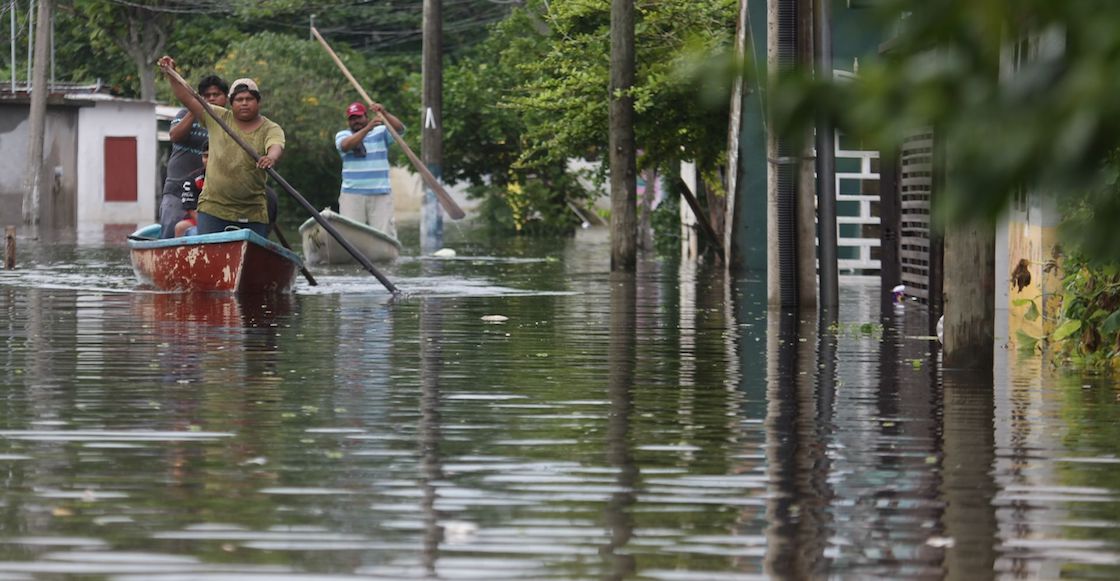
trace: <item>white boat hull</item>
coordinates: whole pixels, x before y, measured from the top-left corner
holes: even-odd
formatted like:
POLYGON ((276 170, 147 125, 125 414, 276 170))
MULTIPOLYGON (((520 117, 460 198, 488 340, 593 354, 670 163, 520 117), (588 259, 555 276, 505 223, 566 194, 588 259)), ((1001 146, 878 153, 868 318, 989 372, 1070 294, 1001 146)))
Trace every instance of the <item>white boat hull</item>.
MULTIPOLYGON (((321 215, 353 246, 373 262, 392 262, 399 257, 401 246, 398 240, 374 228, 347 218, 328 209, 322 211, 321 215)), ((302 240, 302 249, 306 264, 338 264, 355 263, 356 261, 344 247, 312 217, 302 224, 299 229, 302 240)))

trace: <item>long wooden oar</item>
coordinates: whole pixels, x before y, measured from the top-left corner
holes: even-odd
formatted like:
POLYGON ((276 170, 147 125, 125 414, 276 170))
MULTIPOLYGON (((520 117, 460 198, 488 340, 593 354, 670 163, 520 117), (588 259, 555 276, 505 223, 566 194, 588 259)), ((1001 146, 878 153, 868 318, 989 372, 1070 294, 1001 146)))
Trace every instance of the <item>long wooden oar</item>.
MULTIPOLYGON (((464 217, 465 213, 451 197, 427 167, 415 154, 388 121, 379 113, 384 125, 395 141, 402 149, 429 188, 434 192, 443 208, 451 218, 457 220, 464 217)), ((320 43, 335 63, 369 106, 374 102, 321 35, 316 28, 312 26, 311 31, 313 35, 320 43)))
MULTIPOLYGON (((265 170, 282 188, 306 210, 310 213, 320 226, 339 242, 364 268, 372 274, 394 295, 399 295, 400 291, 392 282, 376 269, 370 261, 335 229, 312 205, 281 176, 271 167, 265 170)), ((173 79, 187 89, 193 98, 201 104, 205 112, 241 147, 246 151, 255 162, 259 160, 260 156, 255 150, 239 136, 219 117, 211 109, 208 102, 192 88, 185 81, 175 70, 169 67, 165 70, 173 79)))

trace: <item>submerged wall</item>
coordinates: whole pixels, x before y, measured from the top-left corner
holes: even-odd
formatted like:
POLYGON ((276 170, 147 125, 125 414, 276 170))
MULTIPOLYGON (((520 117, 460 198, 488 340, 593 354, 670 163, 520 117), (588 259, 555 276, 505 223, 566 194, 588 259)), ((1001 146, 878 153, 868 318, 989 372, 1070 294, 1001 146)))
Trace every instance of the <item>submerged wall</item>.
MULTIPOLYGON (((77 176, 76 171, 78 106, 51 106, 47 108, 44 147, 44 179, 40 202, 40 225, 49 228, 73 228, 76 223, 77 176)), ((29 135, 28 104, 24 102, 0 103, 0 225, 17 225, 22 223, 22 204, 27 185, 26 171, 29 166, 29 135)))

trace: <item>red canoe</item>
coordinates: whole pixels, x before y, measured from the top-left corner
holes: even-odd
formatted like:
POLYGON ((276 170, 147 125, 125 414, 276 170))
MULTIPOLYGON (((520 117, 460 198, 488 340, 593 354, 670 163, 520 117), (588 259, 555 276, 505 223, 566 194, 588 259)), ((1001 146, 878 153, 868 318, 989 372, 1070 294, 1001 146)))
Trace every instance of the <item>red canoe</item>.
POLYGON ((302 263, 298 255, 246 229, 204 235, 159 239, 159 224, 152 224, 129 235, 130 256, 135 274, 142 284, 162 290, 190 292, 230 292, 244 294, 290 292, 294 285, 296 275, 302 263))

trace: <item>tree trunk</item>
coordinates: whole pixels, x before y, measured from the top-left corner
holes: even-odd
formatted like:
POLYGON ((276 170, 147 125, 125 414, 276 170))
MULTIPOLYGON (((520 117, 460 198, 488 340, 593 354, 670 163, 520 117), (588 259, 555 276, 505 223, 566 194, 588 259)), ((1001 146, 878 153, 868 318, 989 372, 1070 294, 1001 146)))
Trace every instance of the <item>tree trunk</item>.
POLYGON ((170 21, 165 15, 147 10, 140 7, 128 7, 123 16, 126 20, 126 34, 115 37, 114 41, 120 49, 130 56, 137 67, 137 74, 140 81, 140 100, 154 101, 156 96, 155 86, 155 60, 163 54, 169 34, 170 21))
POLYGON ((610 135, 611 199, 611 271, 632 271, 636 268, 637 242, 636 178, 636 155, 634 129, 634 101, 630 92, 634 83, 635 73, 635 51, 634 47, 635 21, 633 0, 611 0, 611 30, 610 135))

